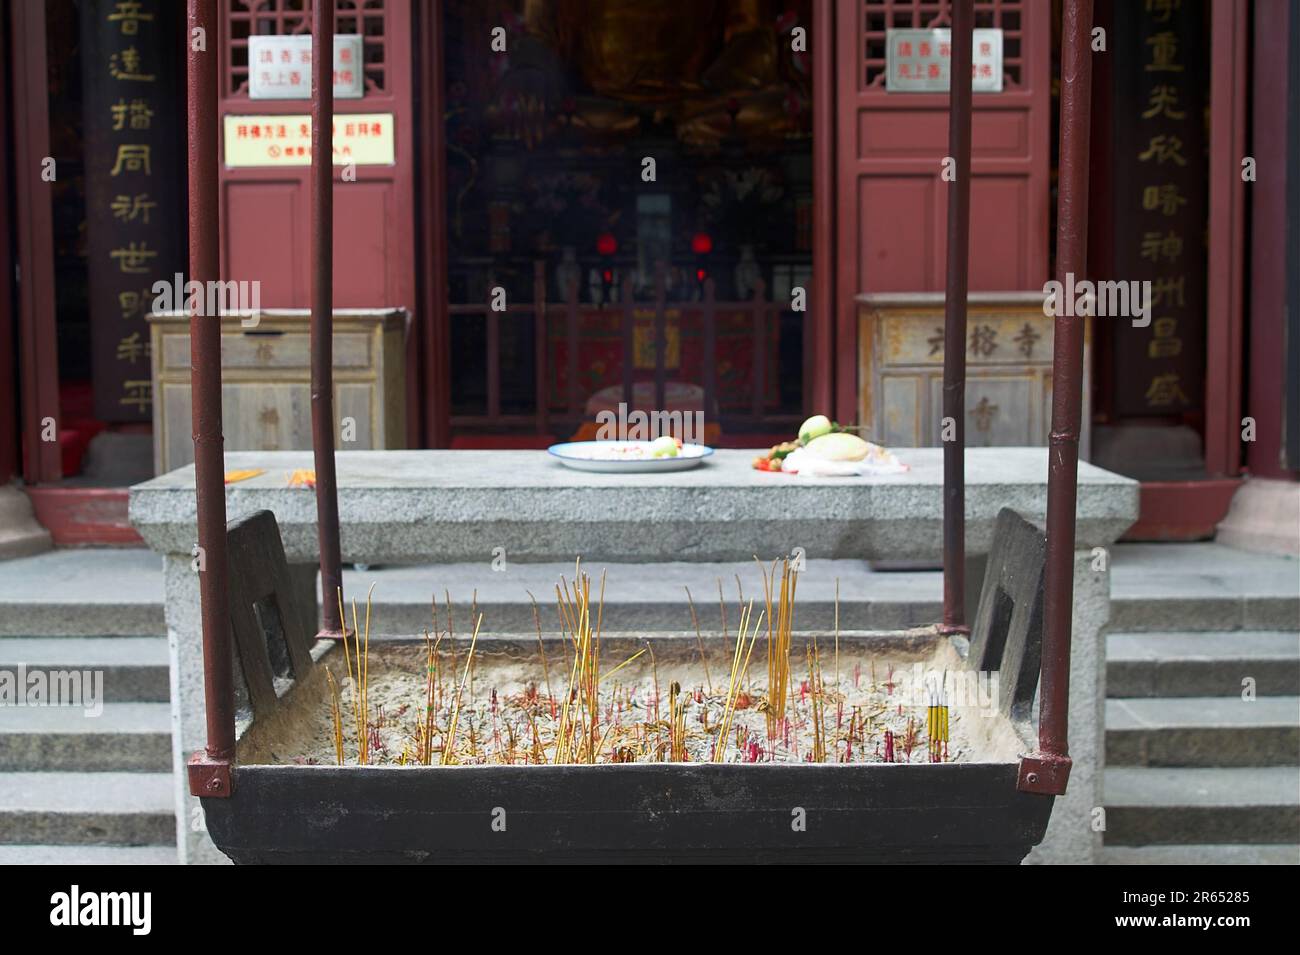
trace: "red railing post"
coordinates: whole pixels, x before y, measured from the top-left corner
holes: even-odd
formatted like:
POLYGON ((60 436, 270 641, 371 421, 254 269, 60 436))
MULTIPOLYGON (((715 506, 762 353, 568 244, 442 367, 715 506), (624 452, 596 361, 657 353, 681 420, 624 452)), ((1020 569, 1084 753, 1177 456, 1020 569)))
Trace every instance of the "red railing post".
MULTIPOLYGON (((707 425, 707 417, 714 414, 716 398, 716 323, 715 281, 710 275, 704 282, 703 347, 703 409, 707 425)), ((697 441, 704 442, 704 434, 702 430, 697 441)))
POLYGON ((664 411, 666 403, 666 355, 667 347, 666 292, 667 277, 665 263, 657 260, 654 270, 655 293, 654 316, 655 376, 654 411, 664 411))
POLYGON ((756 279, 751 300, 752 316, 752 380, 751 413, 753 420, 751 426, 756 429, 760 428, 765 408, 766 370, 766 321, 765 282, 761 277, 756 279))
MULTIPOLYGON (((187 769, 191 795, 208 797, 229 797, 233 787, 231 769, 235 754, 235 726, 231 632, 229 609, 222 418, 221 316, 202 314, 207 295, 194 296, 190 318, 192 376, 191 381, 200 594, 207 741, 205 750, 192 755, 187 769)), ((205 289, 219 279, 218 152, 217 132, 218 76, 216 0, 189 0, 187 38, 205 37, 205 44, 188 41, 187 61, 189 244, 190 279, 205 289)))
MULTIPOLYGON (((1057 795, 1065 792, 1071 765, 1067 740, 1072 622, 1078 452, 1081 419, 1085 317, 1058 311, 1054 327, 1052 421, 1049 441, 1044 622, 1040 678, 1039 752, 1022 758, 1017 787, 1025 791, 1057 795)), ((1089 177, 1092 0, 1064 0, 1061 51, 1060 129, 1056 280, 1064 283, 1066 274, 1085 276, 1089 177)))
POLYGON ((339 608, 342 598, 341 559, 334 435, 335 428, 332 385, 332 308, 333 164, 332 160, 334 3, 330 0, 317 0, 313 5, 312 44, 312 116, 311 213, 312 295, 310 331, 311 363, 311 409, 323 611, 320 638, 340 638, 346 630, 339 608))
POLYGON ((952 438, 944 440, 943 627, 944 632, 969 633, 965 620, 964 438, 967 307, 970 221, 973 25, 973 0, 952 0, 949 138, 949 157, 954 177, 948 192, 947 247, 945 303, 943 395, 943 429, 953 428, 952 438))
POLYGON ((579 334, 578 293, 578 282, 570 281, 565 291, 566 313, 567 373, 568 411, 571 429, 576 429, 580 424, 581 411, 579 406, 578 361, 579 334))
POLYGON ((622 375, 623 401, 628 414, 634 407, 634 331, 635 321, 634 317, 633 284, 632 276, 628 274, 624 279, 622 286, 623 330, 623 364, 622 375))
POLYGON ((500 390, 500 315, 493 306, 494 287, 489 287, 485 315, 485 353, 487 388, 487 413, 489 421, 497 423, 501 413, 500 390))
POLYGON ((548 371, 550 364, 547 358, 549 343, 547 337, 547 291, 544 260, 539 259, 534 262, 533 294, 534 298, 534 326, 535 342, 534 353, 535 375, 536 427, 537 434, 545 434, 547 430, 549 393, 548 387, 548 371))

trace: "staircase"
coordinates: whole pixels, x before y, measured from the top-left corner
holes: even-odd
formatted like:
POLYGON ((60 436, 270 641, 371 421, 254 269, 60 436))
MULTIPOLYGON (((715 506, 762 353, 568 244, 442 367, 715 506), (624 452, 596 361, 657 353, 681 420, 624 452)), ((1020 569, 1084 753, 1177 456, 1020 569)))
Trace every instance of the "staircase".
POLYGON ((1107 645, 1105 861, 1113 864, 1300 863, 1300 565, 1208 544, 1188 545, 1124 545, 1116 551, 1111 630, 1107 645))
MULTIPOLYGON (((1114 548, 1112 623, 1107 648, 1108 681, 1105 860, 1112 863, 1300 863, 1300 564, 1210 544, 1124 545, 1114 548), (1244 677, 1254 679, 1255 702, 1241 700, 1244 677)), ((176 860, 168 663, 158 558, 141 550, 63 550, 0 563, 0 670, 95 670, 103 673, 104 711, 98 718, 84 718, 79 709, 0 707, 0 863, 168 863, 176 860)), ((841 577, 841 621, 845 627, 895 628, 935 619, 940 607, 941 579, 934 571, 871 573, 855 562, 845 562, 800 584, 801 621, 820 628, 833 622, 834 590, 813 581, 841 577)), ((723 579, 729 605, 736 601, 733 567, 657 566, 655 588, 643 583, 633 567, 611 574, 611 602, 627 626, 683 630, 691 626, 678 593, 692 584, 702 621, 717 615, 715 576, 723 579)), ((543 595, 557 575, 573 568, 519 565, 506 588, 479 568, 441 568, 436 578, 464 613, 476 587, 479 609, 503 626, 531 631, 532 609, 523 588, 543 595)), ((396 567, 344 574, 349 592, 360 593, 378 579, 376 614, 390 628, 418 631, 429 617, 430 569, 396 567)))
POLYGON ((0 670, 16 675, 21 665, 27 674, 88 673, 102 680, 102 712, 89 716, 81 706, 0 706, 0 864, 163 864, 176 862, 168 647, 166 637, 134 635, 140 633, 162 634, 161 581, 157 558, 145 551, 58 551, 0 565, 0 670))

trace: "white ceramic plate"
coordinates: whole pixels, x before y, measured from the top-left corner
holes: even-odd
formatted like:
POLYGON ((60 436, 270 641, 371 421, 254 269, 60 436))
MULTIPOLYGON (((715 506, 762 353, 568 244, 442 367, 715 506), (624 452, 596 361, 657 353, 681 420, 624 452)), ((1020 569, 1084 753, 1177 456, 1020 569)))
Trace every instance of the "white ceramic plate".
POLYGON ((695 467, 706 457, 713 453, 713 449, 703 445, 685 444, 679 449, 677 457, 651 457, 649 441, 584 441, 555 444, 547 450, 565 466, 576 470, 604 473, 637 473, 681 471, 695 467))

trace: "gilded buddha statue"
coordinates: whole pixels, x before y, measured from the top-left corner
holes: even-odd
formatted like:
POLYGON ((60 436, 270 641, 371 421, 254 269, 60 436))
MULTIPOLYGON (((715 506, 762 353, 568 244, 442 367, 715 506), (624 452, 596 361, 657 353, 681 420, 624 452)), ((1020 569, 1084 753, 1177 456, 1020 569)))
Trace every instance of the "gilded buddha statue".
POLYGON ((687 11, 680 5, 642 0, 524 0, 521 20, 523 36, 512 39, 510 70, 503 79, 501 97, 493 111, 499 127, 533 145, 563 123, 599 136, 619 137, 635 132, 645 119, 673 122, 679 139, 693 146, 714 147, 730 134, 748 139, 777 140, 806 130, 803 114, 809 89, 806 69, 791 52, 789 30, 796 21, 790 15, 777 22, 771 0, 693 0, 687 11))

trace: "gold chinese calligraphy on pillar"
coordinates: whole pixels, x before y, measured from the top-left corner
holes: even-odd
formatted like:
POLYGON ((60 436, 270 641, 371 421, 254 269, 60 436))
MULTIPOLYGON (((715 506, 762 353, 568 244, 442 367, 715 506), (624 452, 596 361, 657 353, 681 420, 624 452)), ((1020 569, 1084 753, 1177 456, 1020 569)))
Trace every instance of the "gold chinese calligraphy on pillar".
POLYGON ((94 403, 96 417, 112 423, 151 420, 151 360, 147 319, 154 296, 151 288, 157 280, 170 280, 185 269, 183 130, 184 73, 179 60, 183 30, 183 5, 160 0, 86 0, 80 5, 85 149, 86 233, 94 403))

